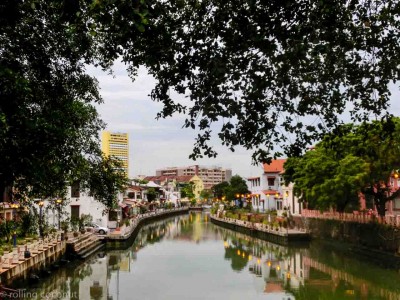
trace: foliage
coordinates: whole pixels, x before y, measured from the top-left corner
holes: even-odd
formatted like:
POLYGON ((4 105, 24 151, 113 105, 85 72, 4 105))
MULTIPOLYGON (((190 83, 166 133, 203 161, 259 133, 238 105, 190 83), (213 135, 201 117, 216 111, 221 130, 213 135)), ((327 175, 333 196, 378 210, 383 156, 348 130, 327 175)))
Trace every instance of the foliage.
POLYGON ((3 220, 0 224, 0 236, 4 238, 6 242, 9 242, 11 240, 13 232, 17 227, 17 226, 16 222, 12 220, 6 221, 3 220))
MULTIPOLYGON (((4 0, 0 8, 0 88, 3 100, 0 105, 0 193, 7 186, 16 186, 21 195, 30 194, 52 197, 63 193, 66 184, 80 178, 82 163, 88 160, 90 164, 104 164, 88 158, 99 157, 97 132, 104 127, 93 105, 102 102, 96 80, 86 74, 86 65, 95 65, 107 70, 118 57, 127 64, 130 77, 135 78, 139 67, 144 65, 157 82, 150 96, 164 106, 158 117, 165 118, 184 112, 187 117, 183 126, 199 131, 191 157, 216 156, 216 151, 209 145, 214 130, 219 130, 218 135, 224 145, 233 151, 239 144, 254 151, 253 160, 264 161, 270 159, 274 151, 279 157, 281 148, 289 155, 300 155, 307 145, 341 122, 339 117, 348 109, 354 121, 367 120, 371 114, 378 116, 386 115, 390 93, 389 83, 399 80, 398 68, 400 57, 398 3, 390 0, 314 1, 228 1, 210 1, 104 0, 100 1, 4 0), (188 97, 189 102, 170 95, 170 90, 188 97)), ((115 188, 100 185, 95 193, 108 208, 113 206, 115 188)), ((91 187, 104 180, 91 180, 91 187)))
POLYGON ((382 122, 375 121, 358 125, 345 125, 339 128, 337 132, 327 135, 324 140, 317 144, 314 150, 308 152, 300 158, 290 158, 286 161, 284 178, 286 183, 294 181, 294 191, 301 201, 305 201, 312 207, 323 209, 334 207, 342 213, 350 205, 352 209, 357 208, 360 192, 372 196, 378 208, 379 214, 383 216, 385 212, 385 203, 398 195, 400 191, 392 192, 388 181, 393 171, 400 168, 400 163, 398 159, 400 152, 400 118, 391 118, 382 122))
POLYGON ((213 186, 212 189, 213 193, 216 198, 221 199, 226 193, 227 188, 231 185, 227 182, 225 181, 220 183, 219 183, 213 186))
POLYGON ((92 223, 93 222, 93 218, 92 215, 88 214, 81 214, 78 221, 79 226, 79 230, 83 230, 85 226, 92 223))
POLYGON ((78 231, 79 227, 79 218, 77 217, 71 217, 70 220, 71 230, 75 232, 78 231))
POLYGON ((125 173, 121 169, 121 163, 113 158, 111 157, 104 157, 100 156, 92 160, 86 165, 87 167, 84 174, 82 171, 82 177, 88 180, 81 185, 90 191, 90 196, 92 196, 98 201, 104 204, 106 212, 117 206, 118 202, 117 195, 124 190, 128 183, 128 180, 125 173))
POLYGON ((147 194, 147 198, 149 202, 150 202, 156 199, 158 195, 157 190, 156 192, 155 188, 150 187, 149 189, 148 187, 147 194))
POLYGON ((144 179, 140 179, 136 178, 132 180, 135 184, 136 185, 145 185, 150 181, 148 181, 144 179))
POLYGON ((29 212, 22 211, 19 214, 21 220, 20 227, 20 236, 24 237, 28 235, 33 235, 38 233, 39 227, 39 222, 41 222, 41 220, 39 220, 39 216, 36 209, 32 207, 29 212))
POLYGON ((60 224, 61 229, 65 232, 68 232, 70 226, 70 222, 67 220, 63 220, 65 221, 61 221, 60 224))
POLYGON ((189 200, 193 200, 195 197, 194 190, 193 192, 194 187, 194 183, 192 182, 188 182, 190 183, 182 183, 180 184, 181 188, 180 187, 181 198, 186 198, 186 196, 189 200))
MULTIPOLYGON (((100 38, 89 33, 92 27, 89 18, 99 21, 100 15, 97 5, 81 2, 82 6, 76 1, 48 1, 38 0, 18 1, 5 0, 0 7, 0 87, 3 99, 0 104, 0 170, 0 195, 8 187, 14 187, 14 196, 23 199, 38 197, 42 198, 63 196, 67 185, 79 179, 90 180, 82 177, 82 168, 87 164, 95 164, 102 159, 99 147, 98 133, 105 125, 99 118, 95 105, 102 102, 98 89, 97 80, 86 74, 85 64, 94 62, 100 53, 94 45, 100 38)), ((107 205, 109 201, 99 198, 107 205)), ((96 186, 100 191, 104 186, 96 186)), ((111 194, 109 190, 102 194, 111 194)), ((120 3, 121 7, 127 3, 120 3)))
POLYGON ((216 197, 221 199, 223 196, 227 200, 233 200, 237 198, 236 194, 240 194, 240 195, 249 193, 249 191, 246 182, 242 177, 238 175, 235 175, 231 177, 230 182, 223 182, 216 185, 214 185, 212 189, 214 194, 216 197))
POLYGON ((398 71, 400 46, 399 35, 398 2, 389 0, 315 1, 228 1, 147 1, 148 21, 140 34, 119 35, 123 41, 129 41, 131 46, 123 50, 124 43, 119 40, 112 44, 122 43, 122 58, 129 63, 133 77, 140 63, 146 65, 150 73, 155 76, 157 84, 151 95, 153 100, 164 103, 163 109, 159 114, 160 118, 171 117, 178 113, 185 113, 187 117, 183 126, 199 131, 191 157, 216 156, 215 150, 210 146, 213 132, 217 131, 222 143, 232 150, 240 144, 248 149, 254 149, 254 160, 265 161, 275 151, 282 149, 289 155, 298 155, 304 151, 306 145, 320 138, 321 134, 340 124, 341 115, 349 111, 354 121, 368 120, 371 115, 381 116, 387 113, 390 92, 388 83, 397 81, 400 76, 398 71), (174 95, 170 94, 171 90, 186 96, 191 101, 182 101, 174 95))
POLYGON ((205 201, 212 200, 213 196, 212 192, 209 190, 203 189, 200 194, 201 199, 203 199, 205 201))

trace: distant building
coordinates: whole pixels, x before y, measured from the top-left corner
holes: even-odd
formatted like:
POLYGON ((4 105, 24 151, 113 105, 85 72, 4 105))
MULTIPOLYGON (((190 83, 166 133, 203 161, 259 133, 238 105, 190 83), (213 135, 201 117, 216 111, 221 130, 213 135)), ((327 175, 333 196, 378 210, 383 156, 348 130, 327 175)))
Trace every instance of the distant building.
POLYGON ((215 185, 225 181, 230 181, 232 174, 232 169, 226 169, 219 167, 204 167, 197 165, 182 167, 170 167, 162 169, 156 170, 156 176, 194 176, 196 175, 202 179, 204 187, 204 189, 209 190, 215 185))
POLYGON ((167 200, 171 200, 174 202, 181 199, 181 189, 183 185, 191 183, 193 188, 193 193, 196 200, 200 200, 200 195, 204 188, 203 180, 199 176, 193 175, 182 175, 178 176, 172 175, 165 176, 164 174, 160 176, 150 176, 145 178, 145 180, 155 183, 161 187, 161 191, 164 193, 163 197, 167 200), (171 199, 176 198, 177 199, 171 199))
POLYGON ((124 171, 127 176, 129 176, 129 139, 127 133, 114 133, 107 131, 102 131, 102 151, 106 156, 110 156, 114 157, 118 159, 122 162, 124 171))

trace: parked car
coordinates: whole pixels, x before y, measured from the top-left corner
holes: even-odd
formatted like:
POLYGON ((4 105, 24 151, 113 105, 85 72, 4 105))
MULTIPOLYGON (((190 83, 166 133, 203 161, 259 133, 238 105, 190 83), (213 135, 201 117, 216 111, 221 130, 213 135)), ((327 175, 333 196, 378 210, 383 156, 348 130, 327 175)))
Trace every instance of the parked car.
POLYGON ((99 234, 104 235, 108 233, 109 229, 107 227, 103 227, 96 224, 89 224, 84 228, 88 231, 92 231, 99 234))

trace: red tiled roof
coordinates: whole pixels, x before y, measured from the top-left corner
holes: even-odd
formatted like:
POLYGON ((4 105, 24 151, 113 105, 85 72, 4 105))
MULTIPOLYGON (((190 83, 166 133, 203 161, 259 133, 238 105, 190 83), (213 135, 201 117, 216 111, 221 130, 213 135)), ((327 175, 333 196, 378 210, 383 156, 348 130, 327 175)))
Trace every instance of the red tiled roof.
POLYGON ((272 160, 270 164, 264 163, 263 165, 264 173, 280 173, 284 171, 284 167, 283 166, 286 161, 286 159, 275 159, 277 160, 272 160))
POLYGON ((130 186, 126 189, 129 191, 140 191, 144 190, 144 188, 139 186, 135 186, 133 185, 131 186, 130 186))

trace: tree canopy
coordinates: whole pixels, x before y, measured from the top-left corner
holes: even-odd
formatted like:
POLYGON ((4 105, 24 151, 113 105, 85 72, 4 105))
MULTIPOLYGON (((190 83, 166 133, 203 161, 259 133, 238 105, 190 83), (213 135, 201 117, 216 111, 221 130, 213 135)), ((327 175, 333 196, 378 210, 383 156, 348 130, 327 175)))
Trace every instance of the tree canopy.
POLYGON ((382 117, 388 114, 390 92, 389 84, 399 80, 399 2, 388 0, 317 1, 311 0, 262 1, 178 0, 166 1, 152 0, 4 0, 0 6, 0 89, 2 100, 0 104, 0 185, 12 185, 16 180, 23 181, 19 188, 33 186, 43 195, 53 194, 64 184, 82 157, 95 156, 95 134, 102 126, 92 104, 101 102, 96 80, 86 74, 86 66, 91 64, 108 69, 116 59, 122 59, 134 80, 140 66, 145 66, 158 82, 151 93, 152 99, 164 105, 157 117, 164 118, 183 112, 187 117, 183 126, 199 130, 191 156, 194 160, 204 155, 212 157, 217 154, 209 143, 215 131, 221 142, 233 151, 238 144, 254 151, 253 159, 263 161, 280 154, 281 148, 288 155, 300 155, 308 144, 339 124, 341 116, 348 111, 353 121, 367 120, 371 114, 382 117), (170 89, 186 97, 189 101, 172 98, 170 89))
POLYGON ((142 33, 129 35, 132 46, 122 51, 122 55, 133 71, 140 65, 145 65, 158 82, 151 95, 153 100, 164 103, 164 107, 158 117, 168 117, 182 112, 187 116, 184 126, 199 131, 191 157, 215 156, 216 152, 209 143, 215 131, 223 144, 233 150, 238 145, 254 150, 253 159, 261 161, 280 154, 281 148, 289 156, 302 154, 308 146, 340 123, 344 113, 357 122, 367 120, 373 115, 383 117, 388 113, 391 81, 397 84, 400 75, 398 68, 400 60, 399 54, 400 2, 387 0, 316 1, 312 0, 280 1, 250 1, 234 0, 229 2, 216 0, 190 1, 154 1, 144 1, 148 8, 147 22, 142 33), (181 101, 171 96, 170 89, 185 96, 191 101, 181 101))
POLYGON ((235 176, 232 176, 229 182, 222 182, 213 186, 212 190, 214 194, 215 197, 220 198, 225 197, 226 200, 233 200, 237 198, 236 195, 240 193, 240 195, 249 193, 249 191, 246 182, 242 177, 238 175, 233 175, 235 176))
POLYGON ((116 187, 120 188, 125 176, 113 169, 119 165, 115 160, 103 158, 99 146, 98 132, 104 128, 104 123, 100 120, 94 104, 102 101, 98 91, 97 80, 86 74, 85 63, 94 62, 97 51, 94 47, 94 38, 81 25, 88 22, 70 7, 75 1, 39 1, 5 0, 0 6, 0 93, 2 99, 0 105, 0 195, 8 185, 13 187, 14 195, 22 199, 26 197, 59 197, 64 195, 66 186, 77 179, 92 190, 106 206, 110 206, 110 197, 115 198, 116 187), (94 187, 95 183, 102 184, 94 187))
POLYGON ((362 124, 357 126, 350 124, 340 127, 335 133, 329 134, 312 150, 307 152, 300 158, 289 158, 285 164, 285 183, 293 182, 296 195, 300 197, 300 200, 305 201, 312 207, 323 209, 333 207, 342 212, 346 209, 358 207, 360 193, 372 198, 381 216, 385 215, 385 206, 386 202, 395 198, 400 194, 400 190, 393 191, 390 177, 400 168, 400 163, 398 159, 400 155, 400 118, 393 118, 383 122, 376 121, 362 124))

